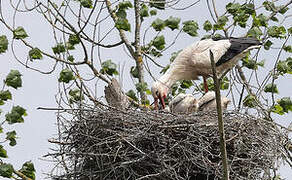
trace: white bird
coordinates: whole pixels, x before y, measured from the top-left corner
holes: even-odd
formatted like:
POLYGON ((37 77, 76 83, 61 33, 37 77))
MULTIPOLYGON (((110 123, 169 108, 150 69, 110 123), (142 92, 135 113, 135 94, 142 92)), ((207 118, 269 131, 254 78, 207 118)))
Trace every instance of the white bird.
POLYGON ((197 112, 199 105, 198 106, 198 101, 193 95, 189 94, 184 94, 182 93, 178 95, 169 103, 169 108, 170 112, 181 113, 188 113, 197 112))
MULTIPOLYGON (((209 111, 216 110, 216 96, 214 91, 209 91, 198 100, 198 110, 201 111, 209 111)), ((222 110, 226 110, 228 105, 230 102, 230 101, 227 97, 223 96, 221 96, 221 104, 222 110)))
POLYGON ((170 88, 176 81, 183 80, 197 80, 199 76, 203 76, 204 82, 205 92, 208 91, 206 82, 206 78, 212 75, 212 71, 210 57, 210 49, 214 56, 214 60, 216 64, 217 75, 220 76, 221 75, 230 69, 237 63, 239 59, 243 57, 245 53, 252 49, 260 47, 261 43, 257 39, 251 38, 234 38, 232 37, 227 39, 207 39, 196 42, 189 46, 179 53, 175 60, 171 63, 170 67, 163 76, 162 76, 155 82, 153 84, 151 89, 154 100, 155 109, 159 108, 158 107, 158 99, 164 109, 165 108, 165 104, 164 100, 166 97, 170 88))

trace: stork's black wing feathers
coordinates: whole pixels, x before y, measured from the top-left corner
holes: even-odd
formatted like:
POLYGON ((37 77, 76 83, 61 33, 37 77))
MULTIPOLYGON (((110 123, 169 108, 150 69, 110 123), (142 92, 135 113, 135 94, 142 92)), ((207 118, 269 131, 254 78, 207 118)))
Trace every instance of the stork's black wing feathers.
POLYGON ((246 49, 250 47, 250 46, 259 45, 262 43, 258 40, 254 38, 229 38, 231 45, 225 54, 217 61, 216 66, 219 66, 230 60, 234 57, 242 52, 246 49))

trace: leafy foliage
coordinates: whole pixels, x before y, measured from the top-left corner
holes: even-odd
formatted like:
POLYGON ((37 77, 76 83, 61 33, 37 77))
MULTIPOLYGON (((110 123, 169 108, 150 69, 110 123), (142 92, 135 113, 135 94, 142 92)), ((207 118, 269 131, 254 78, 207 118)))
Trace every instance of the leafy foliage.
POLYGON ((183 22, 183 31, 190 35, 191 36, 196 36, 198 35, 197 30, 199 29, 198 24, 198 23, 192 20, 188 21, 183 22))
POLYGON ((152 42, 153 45, 156 49, 161 50, 165 48, 165 39, 163 35, 159 36, 155 37, 155 38, 152 42))
POLYGON ((56 54, 60 54, 64 52, 65 52, 65 48, 64 44, 60 43, 59 43, 54 47, 52 47, 52 49, 55 55, 56 54))
POLYGON ((9 74, 6 77, 5 82, 7 86, 10 86, 16 89, 20 87, 22 87, 22 81, 21 76, 22 76, 18 70, 11 70, 9 74))
POLYGON ((163 10, 165 9, 165 2, 166 4, 165 0, 151 0, 150 5, 150 7, 154 7, 158 9, 163 10))
POLYGON ((171 30, 178 29, 179 29, 179 24, 181 19, 179 18, 170 16, 169 18, 165 20, 165 25, 171 29, 171 30))
POLYGON ((107 74, 111 76, 116 75, 118 75, 119 74, 117 70, 117 65, 114 63, 109 59, 110 60, 105 61, 101 64, 101 68, 102 67, 100 71, 103 74, 107 74))
POLYGON ((12 177, 12 175, 14 171, 14 169, 12 165, 11 164, 3 163, 4 164, 0 164, 0 176, 8 178, 12 177))
POLYGON ((32 178, 30 179, 35 180, 35 169, 33 163, 30 161, 28 161, 24 163, 22 167, 22 168, 18 171, 22 173, 29 178, 32 178))
POLYGON ((233 19, 236 26, 237 23, 240 27, 245 28, 248 20, 251 15, 255 14, 255 12, 254 5, 251 3, 246 3, 242 4, 236 3, 228 3, 226 6, 226 8, 227 12, 231 14, 233 17, 233 19))
POLYGON ((149 9, 147 5, 143 3, 141 6, 140 13, 141 21, 142 19, 142 22, 145 17, 149 17, 149 11, 148 13, 149 9))
POLYGON ((132 99, 137 102, 138 101, 138 97, 137 97, 135 92, 132 90, 130 90, 125 94, 132 99))
POLYGON ((10 112, 5 115, 6 119, 6 121, 9 123, 7 124, 22 123, 24 122, 23 116, 27 116, 26 111, 23 107, 19 106, 13 106, 13 107, 11 111, 12 112, 10 112))
POLYGON ((253 108, 257 106, 256 99, 256 97, 252 95, 248 95, 244 98, 243 103, 243 105, 247 107, 253 108))
POLYGON ((11 142, 8 144, 11 146, 15 146, 16 144, 16 132, 14 131, 10 131, 12 132, 8 132, 7 131, 6 136, 7 134, 6 139, 11 142))
POLYGON ((264 89, 264 92, 277 93, 278 93, 277 85, 272 83, 271 84, 267 84, 264 89))
POLYGON ((12 99, 12 95, 10 91, 8 90, 3 91, 5 90, 1 90, 0 93, 0 105, 3 105, 5 100, 6 102, 9 98, 11 100, 12 99))
POLYGON ((279 26, 270 26, 272 27, 268 27, 268 31, 267 31, 269 36, 273 37, 274 38, 285 38, 286 36, 286 31, 285 27, 281 26, 277 27, 279 26))
POLYGON ((117 10, 116 14, 118 18, 115 24, 116 28, 119 29, 127 31, 131 31, 131 26, 129 22, 128 23, 128 19, 126 19, 127 15, 126 10, 133 7, 132 3, 129 1, 123 1, 125 2, 120 2, 118 5, 118 12, 117 10))
POLYGON ((218 19, 218 21, 215 25, 214 23, 213 29, 216 30, 222 30, 228 21, 228 20, 227 16, 220 16, 218 19))
POLYGON ((71 89, 69 92, 70 97, 69 101, 71 104, 75 102, 81 102, 79 101, 84 100, 84 96, 81 92, 80 89, 76 88, 75 89, 71 89))
POLYGON ((34 48, 29 51, 29 56, 31 60, 36 59, 42 59, 43 57, 41 52, 40 49, 36 48, 34 48))
POLYGON ((203 29, 208 32, 208 31, 212 30, 213 27, 210 21, 208 20, 206 21, 205 21, 203 25, 203 29))
POLYGON ((92 8, 92 0, 77 0, 80 1, 80 5, 85 8, 92 8))
POLYGON ((6 51, 8 48, 8 40, 6 36, 5 35, 1 35, 0 38, 0 54, 6 52, 6 51))
POLYGON ((63 69, 60 73, 58 81, 60 82, 69 83, 70 81, 75 79, 74 75, 72 71, 70 69, 66 68, 67 69, 63 69))
POLYGON ((162 31, 165 27, 166 24, 165 23, 162 19, 158 18, 156 20, 152 22, 151 26, 157 31, 162 31))
POLYGON ((28 37, 28 36, 23 27, 17 27, 13 32, 13 38, 16 39, 23 39, 27 37, 28 37))
POLYGON ((8 156, 7 155, 7 151, 2 147, 4 146, 0 145, 0 157, 3 158, 7 158, 8 156))
POLYGON ((276 102, 278 103, 273 107, 272 112, 282 115, 285 113, 289 113, 287 112, 292 111, 292 102, 290 98, 291 97, 284 97, 280 99, 276 102))

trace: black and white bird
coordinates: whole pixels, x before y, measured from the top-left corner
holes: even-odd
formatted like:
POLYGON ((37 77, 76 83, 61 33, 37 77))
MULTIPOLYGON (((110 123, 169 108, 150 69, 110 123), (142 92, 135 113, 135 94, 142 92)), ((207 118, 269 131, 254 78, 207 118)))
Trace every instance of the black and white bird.
MULTIPOLYGON (((198 111, 212 111, 216 110, 217 105, 216 104, 216 96, 214 91, 208 91, 206 94, 201 97, 198 101, 198 111)), ((221 96, 221 104, 222 110, 226 110, 228 105, 231 101, 226 97, 225 96, 221 96)))
POLYGON ((169 111, 175 113, 184 113, 188 114, 190 113, 197 112, 199 107, 198 100, 191 94, 184 94, 182 93, 178 95, 171 101, 170 100, 169 107, 169 111))
POLYGON ((197 80, 199 76, 203 76, 204 82, 205 92, 208 92, 206 81, 206 79, 212 75, 212 71, 210 59, 210 50, 212 51, 216 65, 217 75, 219 76, 232 68, 249 50, 260 47, 261 42, 254 38, 232 38, 220 39, 207 39, 198 41, 187 47, 182 51, 178 55, 175 60, 171 63, 170 67, 163 76, 162 76, 155 82, 153 84, 151 89, 154 100, 155 109, 159 108, 158 107, 158 99, 161 104, 163 109, 165 108, 165 104, 164 100, 166 97, 172 85, 176 82, 180 80, 197 80))

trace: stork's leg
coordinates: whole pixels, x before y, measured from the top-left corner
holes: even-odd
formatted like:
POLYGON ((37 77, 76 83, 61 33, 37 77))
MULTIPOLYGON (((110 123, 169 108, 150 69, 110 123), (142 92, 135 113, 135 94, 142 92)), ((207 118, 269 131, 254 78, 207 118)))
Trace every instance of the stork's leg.
POLYGON ((205 79, 207 79, 204 75, 203 78, 205 92, 206 94, 208 91, 208 87, 207 80, 205 79))

